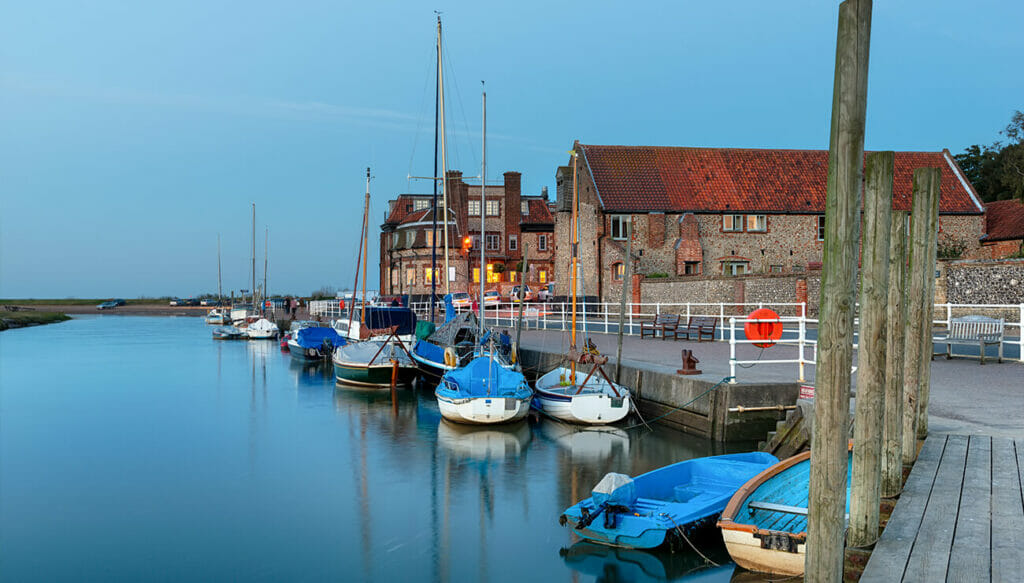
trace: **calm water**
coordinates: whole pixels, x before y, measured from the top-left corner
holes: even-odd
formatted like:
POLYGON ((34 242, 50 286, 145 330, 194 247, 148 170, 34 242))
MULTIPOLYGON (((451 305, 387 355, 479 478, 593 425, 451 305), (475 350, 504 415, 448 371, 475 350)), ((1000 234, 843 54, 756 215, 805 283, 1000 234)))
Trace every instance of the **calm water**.
MULTIPOLYGON (((4 580, 143 580, 586 581, 647 580, 730 581, 733 566, 704 570, 696 555, 617 551, 581 544, 556 521, 562 510, 584 496, 607 471, 638 474, 674 461, 715 453, 710 443, 665 428, 575 432, 556 422, 525 423, 505 429, 461 427, 442 422, 429 388, 376 392, 336 387, 330 370, 299 367, 272 342, 215 342, 200 319, 99 316, 0 334, 0 577, 4 580)), ((720 549, 704 549, 720 562, 720 549)))

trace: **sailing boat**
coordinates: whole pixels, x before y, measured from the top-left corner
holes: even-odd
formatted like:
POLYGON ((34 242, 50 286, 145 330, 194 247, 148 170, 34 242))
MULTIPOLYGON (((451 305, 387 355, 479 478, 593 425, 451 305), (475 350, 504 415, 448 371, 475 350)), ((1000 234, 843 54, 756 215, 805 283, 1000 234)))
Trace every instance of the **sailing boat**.
MULTIPOLYGON (((276 339, 280 334, 280 330, 276 323, 267 318, 267 312, 266 305, 270 300, 265 300, 259 311, 264 315, 252 323, 246 329, 246 334, 249 339, 276 339)), ((269 229, 267 229, 265 236, 264 279, 262 289, 264 298, 267 298, 267 281, 268 259, 269 237, 269 229)))
POLYGON ((221 259, 220 236, 218 233, 218 300, 217 307, 209 311, 205 318, 206 324, 223 325, 229 323, 229 317, 225 310, 221 307, 222 303, 221 270, 221 259))
POLYGON ((628 389, 611 381, 601 367, 608 359, 588 352, 580 353, 576 350, 576 301, 578 274, 578 227, 577 154, 573 151, 573 191, 571 233, 572 258, 570 280, 572 304, 572 322, 570 352, 571 367, 560 366, 541 376, 535 383, 537 405, 543 412, 563 421, 584 424, 604 424, 616 422, 625 417, 630 411, 630 395, 628 389), (592 364, 590 372, 578 371, 576 365, 583 362, 592 364))

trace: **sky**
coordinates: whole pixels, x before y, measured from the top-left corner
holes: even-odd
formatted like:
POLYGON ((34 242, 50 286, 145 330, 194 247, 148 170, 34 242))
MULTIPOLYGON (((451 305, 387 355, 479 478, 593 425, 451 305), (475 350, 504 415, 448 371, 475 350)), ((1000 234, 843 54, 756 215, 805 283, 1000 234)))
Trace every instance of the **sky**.
MULTIPOLYGON (((187 296, 217 291, 217 237, 221 238, 224 292, 249 288, 252 202, 256 204, 257 258, 262 279, 264 234, 269 229, 269 288, 272 293, 307 294, 322 287, 351 287, 359 240, 366 167, 372 167, 371 240, 376 240, 388 200, 403 192, 431 192, 430 183, 407 178, 432 174, 436 9, 443 13, 449 168, 480 175, 481 79, 488 90, 487 177, 499 182, 504 171, 522 171, 523 194, 554 193, 554 174, 573 143, 827 149, 838 2, 821 0, 704 2, 393 2, 180 0, 176 2, 42 1, 0 5, 0 298, 187 296)), ((1022 2, 876 1, 872 25, 866 141, 867 149, 960 151, 970 144, 994 142, 1016 109, 1024 109, 1022 2)), ((369 285, 376 288, 377 245, 371 244, 369 285)))

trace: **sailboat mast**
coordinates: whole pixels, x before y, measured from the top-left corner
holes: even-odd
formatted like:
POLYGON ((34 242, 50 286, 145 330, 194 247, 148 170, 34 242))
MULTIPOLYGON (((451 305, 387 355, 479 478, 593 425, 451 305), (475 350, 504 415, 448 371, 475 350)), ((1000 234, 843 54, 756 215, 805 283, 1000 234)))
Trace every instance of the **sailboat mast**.
MULTIPOLYGON (((268 269, 268 260, 269 238, 269 227, 265 227, 265 252, 263 289, 263 297, 266 298, 269 296, 268 291, 267 277, 268 269)), ((264 310, 265 312, 266 305, 264 301, 264 310)))
MULTIPOLYGON (((445 102, 443 80, 442 55, 442 46, 439 19, 438 38, 438 73, 439 95, 439 107, 440 113, 439 117, 442 169, 441 179, 442 183, 443 213, 442 213, 444 244, 444 271, 443 275, 446 294, 450 293, 449 270, 449 235, 448 228, 449 224, 447 192, 447 169, 445 119, 445 102)), ((433 274, 435 280, 437 274, 433 274)))
POLYGON ((485 251, 486 244, 485 217, 486 200, 485 196, 486 184, 486 92, 485 88, 482 92, 482 161, 480 198, 480 261, 479 274, 480 291, 479 295, 480 309, 480 336, 482 339, 484 332, 485 304, 484 299, 486 270, 485 251))
POLYGON ((364 217, 362 237, 362 299, 361 322, 365 324, 366 304, 366 283, 367 261, 368 239, 368 217, 370 198, 370 192, 369 188, 370 180, 370 168, 367 166, 366 179, 366 190, 364 208, 364 217))
MULTIPOLYGON (((364 206, 364 213, 358 252, 357 257, 357 263, 355 271, 355 278, 352 290, 349 313, 349 331, 354 319, 354 311, 356 292, 358 290, 359 274, 365 240, 364 236, 366 229, 367 220, 366 211, 368 204, 364 206)), ((367 202, 369 197, 369 167, 367 170, 367 191, 366 196, 367 202)))
MULTIPOLYGON (((430 321, 434 323, 435 313, 436 279, 433 275, 437 273, 437 260, 436 256, 437 246, 437 223, 438 189, 437 177, 438 165, 438 135, 440 92, 440 68, 437 72, 437 81, 435 85, 435 120, 433 181, 432 216, 431 272, 430 321)), ((439 13, 437 19, 437 61, 440 65, 441 45, 441 21, 439 13)))
POLYGON ((219 233, 217 238, 218 256, 218 302, 222 302, 222 281, 221 258, 221 245, 220 236, 219 233))
MULTIPOLYGON (((577 153, 573 150, 573 186, 572 219, 570 228, 571 234, 571 296, 572 322, 570 347, 574 350, 576 346, 576 308, 577 282, 578 274, 577 270, 578 256, 578 239, 577 224, 578 202, 577 173, 577 153)), ((575 387, 576 377, 576 360, 575 355, 571 361, 571 383, 575 387)))
POLYGON ((256 288, 255 265, 255 203, 252 203, 252 225, 251 248, 251 262, 252 266, 251 279, 251 302, 255 309, 255 292, 256 288))

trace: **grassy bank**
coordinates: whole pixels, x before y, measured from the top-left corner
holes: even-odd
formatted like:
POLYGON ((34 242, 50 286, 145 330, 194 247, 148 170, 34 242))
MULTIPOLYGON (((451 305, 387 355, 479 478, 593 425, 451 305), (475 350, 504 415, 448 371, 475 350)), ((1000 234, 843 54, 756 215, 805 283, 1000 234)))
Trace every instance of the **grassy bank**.
MULTIPOLYGON (((86 305, 95 306, 112 298, 92 299, 68 298, 66 299, 0 299, 0 306, 7 305, 29 306, 38 305, 86 305)), ((167 305, 171 298, 146 298, 142 299, 129 299, 125 300, 127 305, 167 305)))
POLYGON ((16 312, 0 311, 0 330, 55 323, 72 319, 64 313, 60 312, 52 312, 20 311, 16 312))

